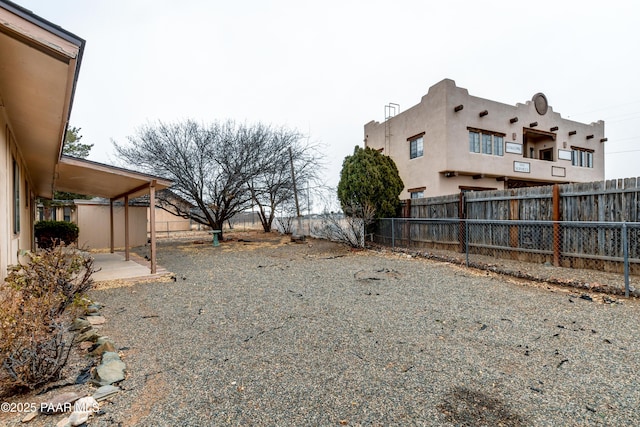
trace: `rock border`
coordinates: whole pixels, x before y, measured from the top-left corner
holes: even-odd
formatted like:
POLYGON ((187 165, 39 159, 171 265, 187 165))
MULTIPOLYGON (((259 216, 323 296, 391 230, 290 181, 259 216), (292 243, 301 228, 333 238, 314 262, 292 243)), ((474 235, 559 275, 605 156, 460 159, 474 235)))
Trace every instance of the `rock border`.
POLYGON ((38 410, 28 413, 20 422, 27 423, 41 414, 46 415, 69 414, 57 422, 56 427, 63 427, 82 426, 93 414, 104 415, 100 403, 118 394, 122 390, 116 384, 125 379, 126 364, 122 361, 115 344, 109 337, 100 335, 98 328, 104 324, 107 320, 99 314, 103 304, 84 299, 88 303, 84 315, 76 318, 68 329, 71 332, 75 332, 74 343, 77 343, 79 348, 87 351, 87 356, 99 358, 99 362, 92 367, 89 383, 98 387, 93 393, 82 396, 75 392, 62 392, 42 402, 38 410))

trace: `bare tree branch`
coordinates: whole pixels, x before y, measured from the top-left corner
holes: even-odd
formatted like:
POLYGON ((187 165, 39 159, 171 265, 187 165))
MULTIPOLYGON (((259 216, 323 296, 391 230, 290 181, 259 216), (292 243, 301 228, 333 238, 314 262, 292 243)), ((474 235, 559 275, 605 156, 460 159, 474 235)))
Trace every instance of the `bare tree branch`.
POLYGON ((289 160, 284 155, 291 146, 297 177, 303 182, 317 178, 318 153, 313 146, 301 143, 301 136, 298 132, 283 128, 274 128, 260 123, 253 125, 239 125, 232 121, 212 123, 206 126, 191 120, 173 123, 158 122, 141 127, 134 136, 128 138, 128 144, 114 143, 118 156, 128 164, 135 164, 138 169, 173 180, 172 192, 192 205, 185 204, 170 193, 158 195, 158 206, 178 216, 221 230, 225 221, 256 203, 264 230, 269 232, 278 207, 293 197, 289 160))
POLYGON ((303 135, 298 132, 283 128, 270 129, 269 138, 265 140, 263 150, 267 152, 260 161, 258 174, 248 184, 254 202, 258 209, 258 214, 262 224, 264 231, 270 231, 277 213, 285 205, 293 200, 295 188, 291 171, 292 161, 296 180, 299 188, 301 183, 318 182, 322 158, 316 146, 303 141, 303 135))

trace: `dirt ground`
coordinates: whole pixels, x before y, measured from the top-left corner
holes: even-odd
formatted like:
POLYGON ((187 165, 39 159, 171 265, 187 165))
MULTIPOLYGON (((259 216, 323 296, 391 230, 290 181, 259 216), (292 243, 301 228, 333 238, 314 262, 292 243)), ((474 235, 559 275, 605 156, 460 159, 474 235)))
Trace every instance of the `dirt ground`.
MULTIPOLYGON (((208 235, 159 242, 159 263, 173 274, 146 282, 120 281, 98 284, 90 296, 106 305, 102 312, 108 321, 101 332, 113 338, 127 367, 127 377, 120 385, 124 392, 102 404, 103 413, 89 419, 88 426, 175 425, 626 425, 640 421, 638 383, 633 368, 640 336, 637 325, 638 302, 580 289, 463 267, 459 264, 386 249, 358 250, 323 240, 292 241, 290 237, 256 231, 227 232, 221 246, 213 248, 208 235)), ((0 399, 12 404, 40 402, 65 390, 91 394, 93 385, 69 385, 83 368, 92 367, 85 350, 76 347, 57 389, 0 399)), ((39 416, 25 425, 38 427, 57 424, 61 416, 39 416)), ((17 426, 25 414, 0 413, 0 425, 17 426)))

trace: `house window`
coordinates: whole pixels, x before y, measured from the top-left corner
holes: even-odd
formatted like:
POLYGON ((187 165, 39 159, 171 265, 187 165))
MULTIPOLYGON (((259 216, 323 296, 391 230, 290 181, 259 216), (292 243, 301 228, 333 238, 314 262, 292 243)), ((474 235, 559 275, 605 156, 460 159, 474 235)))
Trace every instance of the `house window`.
POLYGON ((593 168, 593 150, 590 150, 577 147, 572 147, 572 165, 575 166, 582 167, 593 168))
POLYGON ((469 151, 473 153, 479 153, 491 155, 502 156, 504 155, 504 134, 495 132, 476 129, 472 128, 469 128, 469 151))
POLYGON ((479 153, 480 151, 480 133, 474 131, 470 131, 469 134, 469 150, 470 152, 479 153))
POLYGON ((67 222, 71 222, 71 207, 65 206, 63 209, 63 220, 67 222))
POLYGON ((421 187, 416 187, 407 189, 408 193, 409 191, 410 197, 411 199, 415 199, 424 198, 424 192, 426 189, 425 185, 421 187))
POLYGON ((14 234, 18 234, 20 231, 20 175, 19 166, 15 159, 13 161, 13 203, 13 230, 14 234))
POLYGON ((423 156, 423 137, 421 136, 411 139, 410 140, 410 159, 411 159, 423 156))
POLYGON ((503 137, 501 136, 495 135, 493 136, 494 148, 494 153, 492 154, 499 156, 503 156, 504 154, 504 144, 503 137))
POLYGON ((483 154, 492 154, 492 135, 486 134, 482 134, 482 150, 483 154))

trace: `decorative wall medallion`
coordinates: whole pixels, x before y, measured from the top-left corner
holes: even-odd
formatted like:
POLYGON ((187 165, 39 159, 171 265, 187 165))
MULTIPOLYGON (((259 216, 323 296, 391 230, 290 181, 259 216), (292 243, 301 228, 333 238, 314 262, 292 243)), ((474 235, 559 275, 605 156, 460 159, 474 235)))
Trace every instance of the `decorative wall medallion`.
POLYGON ((538 114, 542 115, 546 114, 546 113, 548 109, 548 102, 546 96, 542 93, 536 93, 532 98, 533 103, 534 101, 534 105, 538 114))

